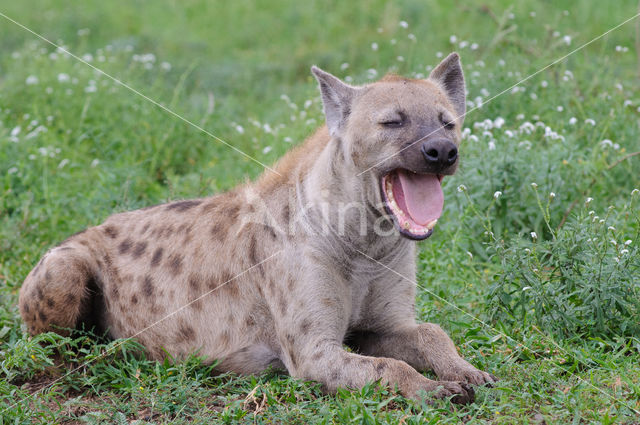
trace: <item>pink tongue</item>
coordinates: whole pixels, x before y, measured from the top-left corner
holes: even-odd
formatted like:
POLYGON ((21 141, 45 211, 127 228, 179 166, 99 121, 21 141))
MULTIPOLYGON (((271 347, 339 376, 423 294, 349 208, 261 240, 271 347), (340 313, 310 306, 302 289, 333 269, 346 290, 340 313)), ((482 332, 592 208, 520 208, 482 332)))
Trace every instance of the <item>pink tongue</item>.
POLYGON ((413 221, 421 225, 426 225, 430 222, 439 218, 442 212, 444 200, 444 196, 439 179, 434 175, 427 175, 410 173, 401 169, 398 173, 408 213, 413 221))

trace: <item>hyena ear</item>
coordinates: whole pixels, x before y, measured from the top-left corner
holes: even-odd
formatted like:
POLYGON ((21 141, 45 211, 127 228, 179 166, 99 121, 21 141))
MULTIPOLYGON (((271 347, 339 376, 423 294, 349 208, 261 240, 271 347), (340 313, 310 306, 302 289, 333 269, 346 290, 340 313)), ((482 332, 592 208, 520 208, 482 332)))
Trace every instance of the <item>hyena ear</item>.
POLYGON ((458 116, 463 117, 466 110, 466 96, 463 72, 458 54, 454 52, 447 56, 430 74, 429 79, 436 81, 443 87, 454 107, 458 116))
POLYGON ((351 111, 351 103, 358 89, 343 82, 339 79, 315 66, 311 66, 311 70, 318 82, 322 97, 326 122, 331 136, 338 136, 351 111))

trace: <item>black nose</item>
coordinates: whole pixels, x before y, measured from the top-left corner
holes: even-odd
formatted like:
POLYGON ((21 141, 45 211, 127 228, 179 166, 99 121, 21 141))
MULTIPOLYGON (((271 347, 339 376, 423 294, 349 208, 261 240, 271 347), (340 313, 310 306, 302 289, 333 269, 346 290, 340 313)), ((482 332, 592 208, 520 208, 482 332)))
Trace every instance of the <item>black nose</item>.
POLYGON ((421 150, 427 164, 440 167, 441 168, 447 167, 452 165, 456 162, 458 155, 457 147, 450 141, 446 139, 437 139, 429 141, 423 143, 421 150))

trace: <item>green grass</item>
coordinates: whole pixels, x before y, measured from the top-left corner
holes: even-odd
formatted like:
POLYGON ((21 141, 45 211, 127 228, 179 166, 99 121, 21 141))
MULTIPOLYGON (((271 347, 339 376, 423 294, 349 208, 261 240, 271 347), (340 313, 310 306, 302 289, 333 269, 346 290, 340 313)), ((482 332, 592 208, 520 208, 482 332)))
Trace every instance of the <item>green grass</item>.
MULTIPOLYGON (((640 185, 640 156, 627 156, 640 150, 640 98, 635 21, 622 27, 522 84, 523 90, 506 93, 468 114, 460 172, 445 183, 446 209, 435 235, 420 246, 418 316, 439 323, 450 333, 466 359, 502 378, 496 388, 480 388, 474 405, 459 406, 443 401, 428 405, 412 402, 373 384, 360 391, 327 396, 315 385, 272 373, 252 377, 216 376, 196 357, 179 364, 146 361, 133 342, 105 342, 88 336, 72 340, 51 334, 28 338, 19 317, 16 298, 22 281, 44 252, 70 234, 100 222, 112 213, 174 199, 196 197, 225 190, 263 171, 260 166, 70 57, 0 17, 0 406, 2 423, 126 423, 132 420, 157 423, 461 423, 639 423, 640 419, 629 408, 640 410, 640 194, 631 195, 640 185)), ((638 12, 635 2, 522 1, 515 5, 499 0, 461 2, 411 1, 320 2, 187 0, 83 2, 0 0, 0 11, 73 52, 108 73, 269 165, 323 122, 319 95, 308 69, 313 63, 360 84, 392 70, 408 76, 428 73, 425 67, 438 63, 437 53, 461 52, 471 101, 489 98, 638 12)))

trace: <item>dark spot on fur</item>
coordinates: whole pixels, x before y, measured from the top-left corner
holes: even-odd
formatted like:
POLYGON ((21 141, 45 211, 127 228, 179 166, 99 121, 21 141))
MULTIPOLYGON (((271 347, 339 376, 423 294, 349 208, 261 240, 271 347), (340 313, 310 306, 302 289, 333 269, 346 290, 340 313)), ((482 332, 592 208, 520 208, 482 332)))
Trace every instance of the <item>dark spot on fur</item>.
POLYGON ((131 298, 131 303, 134 304, 134 305, 138 303, 138 298, 136 294, 133 294, 131 298))
POLYGON ((295 341, 293 334, 288 333, 286 337, 287 341, 288 342, 290 347, 294 345, 295 341))
POLYGON ((116 239, 118 235, 119 232, 118 231, 114 226, 110 225, 103 227, 103 231, 109 238, 114 239, 116 239))
POLYGON ((285 299, 283 298, 285 297, 280 297, 278 301, 281 315, 284 316, 286 315, 287 311, 287 304, 285 299))
POLYGON ((41 301, 42 300, 44 299, 44 293, 42 287, 39 285, 36 286, 36 291, 37 299, 41 301))
POLYGON ((120 295, 119 293, 119 289, 116 285, 112 285, 111 288, 111 299, 116 301, 119 300, 120 295))
POLYGON ((288 225, 290 220, 290 209, 289 205, 285 205, 282 212, 282 221, 286 224, 288 225))
POLYGON ((149 298, 153 295, 154 289, 153 282, 152 278, 148 275, 144 277, 142 287, 142 292, 145 297, 149 298))
POLYGON ((210 232, 214 239, 223 239, 224 235, 223 236, 224 226, 222 223, 215 223, 211 228, 210 232))
POLYGON ((247 316, 247 317, 245 320, 245 326, 249 328, 254 327, 256 323, 254 318, 251 316, 247 316))
POLYGON ((30 312, 30 308, 29 304, 25 303, 24 306, 24 311, 25 313, 29 313, 30 312))
POLYGON ((181 343, 194 340, 196 335, 195 330, 189 325, 184 322, 180 324, 176 338, 176 342, 181 343))
POLYGON ((148 222, 142 227, 144 228, 142 228, 140 233, 143 234, 148 230, 150 226, 150 222, 148 222))
POLYGON ((307 318, 305 318, 302 322, 300 326, 300 330, 301 334, 306 335, 308 332, 311 325, 311 321, 307 318))
POLYGON ((166 209, 169 210, 173 210, 177 212, 183 212, 195 207, 201 204, 202 202, 203 201, 195 200, 184 200, 186 201, 181 201, 172 203, 168 205, 167 205, 166 209))
POLYGON ((223 213, 230 219, 228 220, 234 221, 236 220, 239 214, 240 207, 237 205, 233 205, 229 207, 228 207, 223 210, 223 213))
POLYGON ((316 351, 311 357, 312 360, 316 361, 320 359, 323 355, 322 351, 316 351))
POLYGON ((160 262, 162 258, 163 253, 163 249, 164 248, 160 247, 154 251, 151 261, 151 267, 156 267, 160 262))
POLYGON ((39 318, 43 323, 47 321, 48 317, 47 316, 44 312, 40 310, 38 313, 39 318))
POLYGON ((118 245, 118 250, 120 254, 125 254, 130 250, 132 246, 132 242, 131 240, 127 238, 127 239, 120 243, 119 247, 118 245))
POLYGON ((198 292, 200 288, 200 282, 196 275, 194 274, 193 274, 189 276, 188 282, 190 289, 194 292, 198 292))
POLYGON ((183 258, 178 254, 174 254, 168 258, 167 265, 172 275, 174 276, 178 275, 181 271, 183 258))
POLYGON ((71 247, 62 247, 58 249, 60 250, 58 251, 64 251, 73 250, 73 248, 71 247))
POLYGON ((387 365, 385 362, 381 361, 379 361, 376 366, 375 369, 378 373, 382 374, 387 367, 387 365))
POLYGON ((250 266, 257 266, 262 277, 266 275, 263 267, 258 257, 257 250, 257 241, 255 235, 256 234, 252 234, 249 244, 249 256, 250 266))
POLYGON ((75 303, 76 299, 75 295, 71 293, 67 293, 65 296, 65 302, 69 304, 71 304, 75 303))
POLYGON ((46 299, 46 303, 49 308, 53 308, 55 304, 54 300, 52 298, 48 297, 46 299))
POLYGON ((338 381, 340 377, 340 373, 338 369, 333 369, 331 372, 330 379, 335 382, 336 381, 338 381))
POLYGON ((132 253, 133 258, 139 258, 145 251, 147 246, 147 242, 144 241, 136 243, 132 253))

